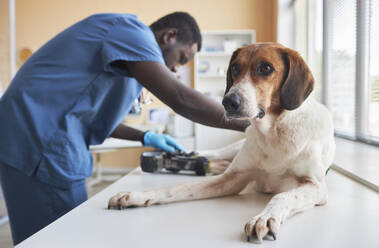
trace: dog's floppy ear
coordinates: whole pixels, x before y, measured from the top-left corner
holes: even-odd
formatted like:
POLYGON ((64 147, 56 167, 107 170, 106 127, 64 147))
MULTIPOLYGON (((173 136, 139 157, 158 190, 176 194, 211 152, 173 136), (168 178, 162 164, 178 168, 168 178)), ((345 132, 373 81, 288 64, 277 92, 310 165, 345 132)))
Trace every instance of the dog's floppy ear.
POLYGON ((240 49, 238 49, 234 51, 229 62, 229 64, 226 77, 227 77, 227 83, 225 93, 224 95, 226 95, 230 89, 232 87, 233 83, 231 72, 231 67, 232 63, 236 58, 238 54, 239 50, 240 49))
POLYGON ((292 110, 298 108, 309 95, 313 91, 314 85, 314 79, 312 74, 310 70, 305 62, 302 58, 295 50, 287 49, 282 49, 282 53, 287 73, 282 84, 280 92, 280 103, 283 108, 288 110, 292 110))

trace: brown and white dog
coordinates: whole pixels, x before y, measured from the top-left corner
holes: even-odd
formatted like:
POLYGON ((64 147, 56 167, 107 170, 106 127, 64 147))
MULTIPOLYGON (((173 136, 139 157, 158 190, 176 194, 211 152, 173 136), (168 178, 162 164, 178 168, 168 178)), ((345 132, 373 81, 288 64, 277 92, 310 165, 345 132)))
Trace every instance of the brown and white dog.
MULTIPOLYGON (((244 229, 248 240, 255 236, 260 242, 266 235, 271 234, 275 240, 280 226, 285 219, 298 212, 327 203, 327 189, 325 181, 325 175, 334 158, 335 145, 334 140, 332 118, 327 108, 308 97, 314 86, 314 79, 307 65, 297 52, 276 43, 258 43, 236 50, 231 58, 227 74, 227 86, 223 102, 228 118, 251 118, 251 124, 246 131, 246 140, 228 168, 223 174, 207 178, 200 182, 184 184, 168 188, 143 192, 134 192, 120 193, 109 200, 109 208, 119 209, 134 206, 144 206, 181 201, 216 197, 240 193, 250 182, 254 182, 257 190, 261 192, 275 194, 261 213, 248 221, 244 229)), ((233 152, 229 152, 228 156, 232 156, 233 152)))

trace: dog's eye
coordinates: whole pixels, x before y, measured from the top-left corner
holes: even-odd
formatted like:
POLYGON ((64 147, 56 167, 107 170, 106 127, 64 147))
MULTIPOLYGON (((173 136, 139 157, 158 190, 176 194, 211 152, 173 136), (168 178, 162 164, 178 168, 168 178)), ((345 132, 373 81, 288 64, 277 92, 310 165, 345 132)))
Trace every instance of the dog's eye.
POLYGON ((263 63, 258 67, 257 72, 260 74, 266 76, 270 74, 274 71, 274 68, 268 63, 263 63))
POLYGON ((239 65, 236 63, 235 63, 231 65, 231 73, 232 77, 236 77, 238 75, 239 71, 239 65))

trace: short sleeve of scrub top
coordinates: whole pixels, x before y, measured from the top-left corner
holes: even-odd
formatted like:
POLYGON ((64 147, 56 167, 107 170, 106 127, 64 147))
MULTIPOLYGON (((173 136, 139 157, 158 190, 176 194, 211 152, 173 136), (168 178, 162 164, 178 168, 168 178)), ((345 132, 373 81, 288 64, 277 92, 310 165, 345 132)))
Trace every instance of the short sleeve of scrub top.
MULTIPOLYGON (((141 24, 141 23, 138 19, 130 18, 127 19, 123 18, 119 18, 114 25, 109 31, 104 40, 102 50, 101 52, 105 71, 131 76, 128 71, 121 71, 116 67, 112 67, 111 63, 119 60, 130 61, 155 61, 164 63, 159 46, 154 47, 146 43, 146 35, 140 35, 142 34, 146 34, 146 26, 141 24)), ((149 34, 151 39, 156 39, 151 31, 149 34)))

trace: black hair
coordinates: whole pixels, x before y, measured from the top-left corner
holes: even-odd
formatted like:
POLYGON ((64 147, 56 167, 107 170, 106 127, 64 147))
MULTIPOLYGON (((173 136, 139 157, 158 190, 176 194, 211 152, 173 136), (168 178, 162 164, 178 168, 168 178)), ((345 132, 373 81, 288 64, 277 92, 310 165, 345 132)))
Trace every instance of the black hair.
POLYGON ((155 32, 169 28, 173 28, 177 29, 177 40, 185 44, 192 44, 197 43, 198 51, 201 51, 202 39, 199 27, 195 20, 192 16, 185 12, 175 12, 162 17, 150 25, 153 32, 155 32))

